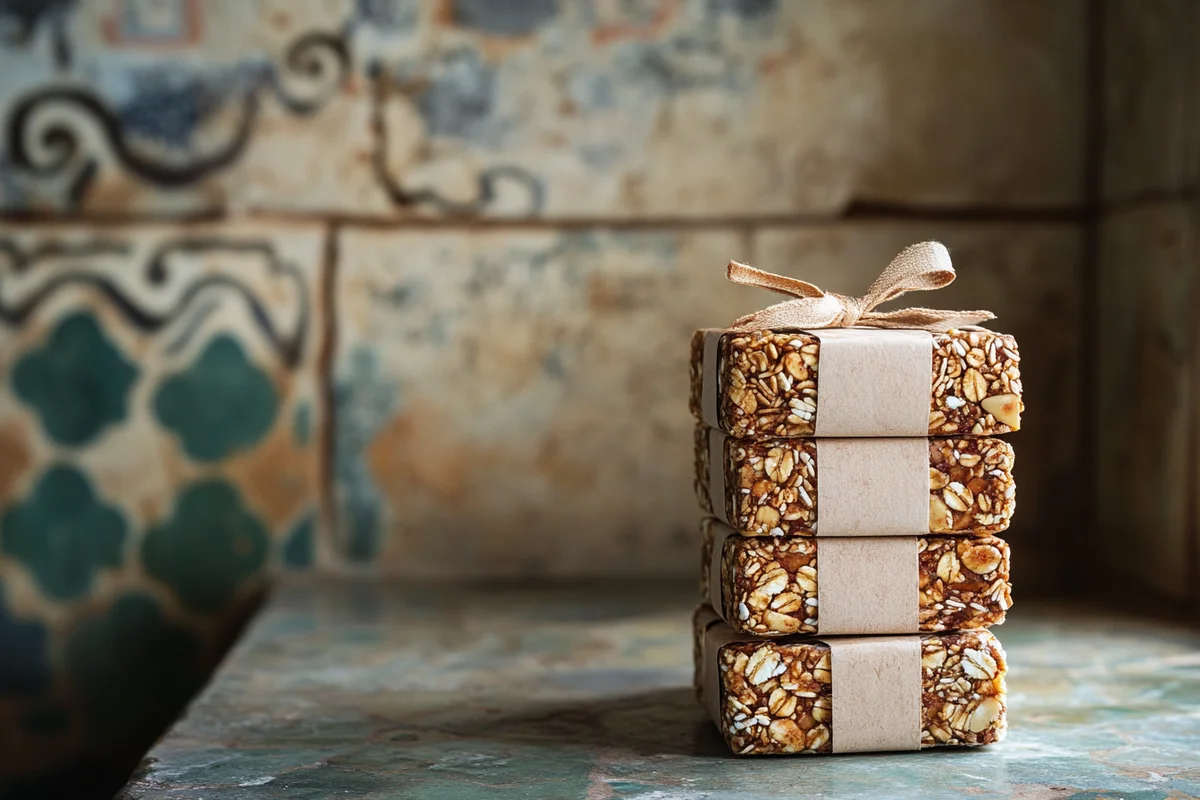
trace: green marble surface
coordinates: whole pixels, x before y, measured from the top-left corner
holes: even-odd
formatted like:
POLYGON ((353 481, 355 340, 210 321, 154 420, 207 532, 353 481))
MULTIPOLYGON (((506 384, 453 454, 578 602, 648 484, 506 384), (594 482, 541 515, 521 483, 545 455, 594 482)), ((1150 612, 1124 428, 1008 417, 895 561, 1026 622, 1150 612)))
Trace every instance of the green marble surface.
POLYGON ((489 798, 655 800, 745 800, 774 797, 903 798, 1118 798, 1146 800, 1200 797, 1200 632, 1169 623, 1077 607, 1019 604, 1010 622, 997 631, 1010 657, 1010 738, 987 750, 745 760, 730 756, 691 696, 689 622, 693 587, 620 584, 533 589, 442 588, 351 583, 308 583, 283 587, 188 714, 152 753, 122 799, 226 800, 363 798, 408 800, 489 798))

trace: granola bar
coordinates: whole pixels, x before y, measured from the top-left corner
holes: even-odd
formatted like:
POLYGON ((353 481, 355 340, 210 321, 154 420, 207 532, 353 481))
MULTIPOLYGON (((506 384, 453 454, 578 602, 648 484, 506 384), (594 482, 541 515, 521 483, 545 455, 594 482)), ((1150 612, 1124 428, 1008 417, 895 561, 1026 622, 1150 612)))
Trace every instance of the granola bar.
MULTIPOLYGON (((818 337, 805 332, 716 332, 697 330, 691 342, 691 411, 696 418, 704 420, 704 391, 717 392, 717 419, 707 421, 735 437, 780 436, 813 436, 819 408, 820 343, 818 337), (705 339, 719 334, 716 385, 705 387, 702 381, 705 339)), ((1014 337, 986 330, 953 330, 932 335, 933 350, 928 435, 993 435, 1018 430, 1023 409, 1018 349, 1014 337)))
MULTIPOLYGON (((822 641, 812 639, 760 640, 727 644, 710 653, 704 641, 710 627, 725 625, 705 606, 694 616, 694 635, 701 644, 696 680, 698 696, 705 700, 709 691, 719 692, 716 723, 729 747, 738 754, 830 753, 834 747, 833 688, 838 677, 830 671, 830 647, 822 641), (703 683, 708 659, 716 659, 716 686, 703 683)), ((920 635, 922 696, 921 701, 920 747, 987 745, 1002 741, 1006 732, 1006 658, 998 640, 986 630, 920 635)))
MULTIPOLYGON (((720 601, 715 610, 736 632, 771 637, 820 632, 818 594, 820 575, 818 550, 821 539, 799 537, 753 538, 734 535, 718 537, 721 532, 733 532, 711 517, 702 522, 701 598, 714 597, 712 581, 719 581, 720 601), (722 553, 713 554, 714 542, 721 538, 722 553)), ((920 537, 918 541, 918 625, 921 632, 984 628, 1003 623, 1011 603, 1009 544, 996 537, 968 539, 945 537, 920 537)))
MULTIPOLYGON (((698 423, 695 434, 695 489, 701 508, 749 536, 813 535, 818 521, 820 468, 817 439, 735 439, 698 423), (713 468, 723 468, 724 497, 713 497, 713 468)), ((1007 442, 993 438, 929 439, 929 533, 991 535, 1008 529, 1015 507, 1014 450, 1007 442)))

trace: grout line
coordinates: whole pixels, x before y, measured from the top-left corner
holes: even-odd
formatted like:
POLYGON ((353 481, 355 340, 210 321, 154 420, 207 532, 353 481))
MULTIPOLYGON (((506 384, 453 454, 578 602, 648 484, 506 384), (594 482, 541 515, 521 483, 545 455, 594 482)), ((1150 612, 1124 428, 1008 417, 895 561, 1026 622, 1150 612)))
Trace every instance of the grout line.
MULTIPOLYGON (((1190 433, 1188 451, 1192 457, 1191 470, 1188 479, 1186 496, 1192 495, 1200 477, 1200 453, 1195 452, 1200 442, 1200 411, 1196 408, 1200 399, 1200 320, 1194 320, 1192 327, 1192 357, 1190 363, 1192 374, 1190 403, 1194 428, 1190 433)), ((1187 584, 1191 587, 1190 608, 1200 617, 1200 497, 1193 497, 1190 504, 1190 540, 1184 554, 1189 562, 1185 573, 1187 584)), ((1200 131, 1200 60, 1195 47, 1187 51, 1189 58, 1186 89, 1190 100, 1184 130, 1193 139, 1200 131)), ((1200 301, 1200 193, 1195 186, 1189 186, 1190 207, 1193 287, 1192 308, 1200 301)), ((1196 35, 1200 14, 1195 7, 1189 7, 1189 30, 1193 44, 1200 38, 1196 35)), ((1200 159, 1200 150, 1193 148, 1192 159, 1200 159)), ((1194 160, 1191 166, 1194 170, 1198 166, 1194 160)))
POLYGON ((1080 222, 1086 213, 1086 204, 1011 206, 969 203, 958 206, 938 206, 880 201, 856 200, 848 205, 840 219, 849 220, 864 219, 938 221, 957 222, 1080 222))
POLYGON ((324 403, 318 459, 318 500, 321 523, 314 538, 313 569, 325 569, 338 560, 335 531, 336 519, 334 496, 334 457, 337 420, 333 374, 333 363, 335 358, 338 338, 336 290, 339 265, 339 247, 340 227, 337 223, 328 225, 320 274, 322 321, 322 336, 317 366, 318 391, 322 393, 324 403))
MULTIPOLYGON (((1200 453, 1196 452, 1200 444, 1200 412, 1197 408, 1197 400, 1200 396, 1200 325, 1193 319, 1190 346, 1191 351, 1187 366, 1190 372, 1188 376, 1188 416, 1185 451, 1187 455, 1184 473, 1186 506, 1184 520, 1184 572, 1185 586, 1191 587, 1190 596, 1184 600, 1200 611, 1200 498, 1194 490, 1200 480, 1200 453)), ((1200 217, 1194 204, 1191 216, 1193 226, 1189 232, 1187 249, 1189 263, 1184 266, 1191 269, 1193 282, 1190 301, 1193 308, 1200 302, 1200 245, 1200 235, 1196 230, 1200 217)))
POLYGON ((1094 403, 1089 400, 1101 389, 1097 362, 1088 345, 1092 334, 1098 329, 1101 286, 1099 271, 1101 254, 1100 227, 1105 147, 1104 134, 1106 70, 1105 49, 1105 26, 1108 14, 1107 0, 1091 0, 1086 7, 1085 34, 1086 47, 1084 159, 1083 186, 1085 209, 1082 230, 1082 273, 1080 277, 1080 331, 1078 356, 1082 371, 1077 401, 1080 417, 1077 452, 1088 476, 1082 491, 1082 507, 1086 509, 1084 519, 1072 528, 1067 552, 1060 550, 1058 560, 1062 565, 1068 552, 1090 553, 1094 576, 1108 573, 1099 567, 1109 559, 1103 548, 1088 547, 1088 532, 1100 530, 1096 506, 1101 469, 1093 436, 1098 424, 1094 403))
POLYGON ((1098 210, 1103 214, 1116 213, 1145 207, 1154 206, 1177 202, 1193 202, 1200 198, 1200 185, 1187 185, 1175 190, 1150 190, 1117 200, 1100 202, 1098 210))
POLYGON ((6 212, 0 213, 0 223, 17 223, 31 227, 47 227, 81 225, 125 227, 130 226, 179 226, 250 221, 286 224, 312 224, 392 229, 426 229, 479 230, 500 229, 529 230, 595 229, 639 230, 664 228, 693 229, 752 227, 832 227, 854 222, 867 223, 939 222, 950 223, 1017 224, 1044 224, 1077 223, 1085 219, 1086 208, 1071 206, 1031 208, 1026 209, 978 206, 947 208, 854 202, 843 213, 813 214, 775 214, 704 217, 676 217, 672 216, 625 218, 586 217, 540 218, 502 218, 486 219, 395 217, 381 215, 322 212, 255 211, 232 213, 216 212, 179 217, 116 215, 86 216, 52 216, 6 212))
POLYGON ((235 221, 243 217, 233 216, 222 210, 183 213, 176 216, 157 214, 111 214, 107 213, 87 215, 73 213, 53 214, 49 213, 6 210, 0 210, 0 223, 20 224, 32 227, 41 227, 74 225, 78 226, 91 225, 102 227, 124 227, 133 225, 156 226, 182 226, 235 221))
POLYGON ((910 221, 980 222, 1007 223, 1015 222, 1046 223, 1077 222, 1083 218, 1084 208, 1072 206, 1017 209, 966 206, 958 208, 871 205, 855 203, 845 209, 821 213, 792 213, 706 216, 570 217, 507 218, 399 217, 366 214, 326 213, 288 213, 264 211, 249 211, 248 218, 263 220, 335 222, 343 225, 392 229, 508 229, 530 230, 595 229, 637 230, 665 228, 694 229, 725 228, 746 226, 763 227, 830 227, 852 221, 884 223, 910 221))
MULTIPOLYGON (((1190 411, 1185 451, 1188 456, 1184 497, 1188 499, 1186 514, 1186 537, 1184 552, 1185 564, 1184 569, 1185 585, 1190 587, 1190 596, 1185 601, 1193 611, 1200 613, 1200 499, 1195 490, 1200 479, 1200 409, 1197 405, 1200 400, 1200 320, 1193 314, 1191 327, 1189 369, 1189 391, 1187 407, 1190 411)), ((1200 199, 1193 197, 1190 202, 1188 219, 1191 223, 1187 239, 1189 259, 1184 268, 1190 270, 1192 280, 1191 307, 1195 310, 1200 302, 1200 199)), ((1194 95, 1200 88, 1200 84, 1189 87, 1194 95)), ((1193 78, 1200 78, 1193 69, 1193 78)))

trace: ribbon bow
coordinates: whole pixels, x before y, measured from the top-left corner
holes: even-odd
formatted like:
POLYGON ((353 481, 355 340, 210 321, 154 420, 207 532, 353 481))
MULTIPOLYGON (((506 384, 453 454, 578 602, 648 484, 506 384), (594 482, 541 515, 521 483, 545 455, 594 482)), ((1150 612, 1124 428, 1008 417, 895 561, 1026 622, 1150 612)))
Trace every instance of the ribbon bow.
POLYGON ((768 307, 740 318, 730 326, 732 330, 795 329, 839 328, 857 326, 898 329, 920 329, 939 332, 952 328, 971 326, 995 318, 989 310, 956 311, 921 308, 909 308, 886 312, 874 311, 877 306, 911 291, 930 291, 948 286, 956 277, 947 249, 939 242, 923 242, 906 248, 892 260, 862 297, 852 297, 825 291, 805 281, 764 271, 733 261, 728 264, 727 277, 733 282, 773 291, 794 298, 768 307))

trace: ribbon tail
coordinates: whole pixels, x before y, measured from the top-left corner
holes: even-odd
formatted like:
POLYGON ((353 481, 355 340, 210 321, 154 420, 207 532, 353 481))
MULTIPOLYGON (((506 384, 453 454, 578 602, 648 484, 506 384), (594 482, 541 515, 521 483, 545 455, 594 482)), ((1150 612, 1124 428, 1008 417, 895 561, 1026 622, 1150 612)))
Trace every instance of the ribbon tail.
POLYGON ((995 318, 995 314, 985 310, 948 310, 921 308, 908 308, 889 312, 871 312, 866 314, 859 320, 859 324, 870 327, 920 329, 936 332, 943 332, 952 328, 972 327, 995 318))
POLYGON ((727 267, 727 277, 731 282, 768 290, 796 298, 815 299, 823 297, 825 293, 818 287, 802 280, 765 271, 731 260, 727 267))
POLYGON ((811 328, 825 328, 835 325, 844 315, 845 309, 835 298, 828 296, 817 298, 799 298, 778 303, 735 320, 729 329, 737 331, 802 329, 811 328))

